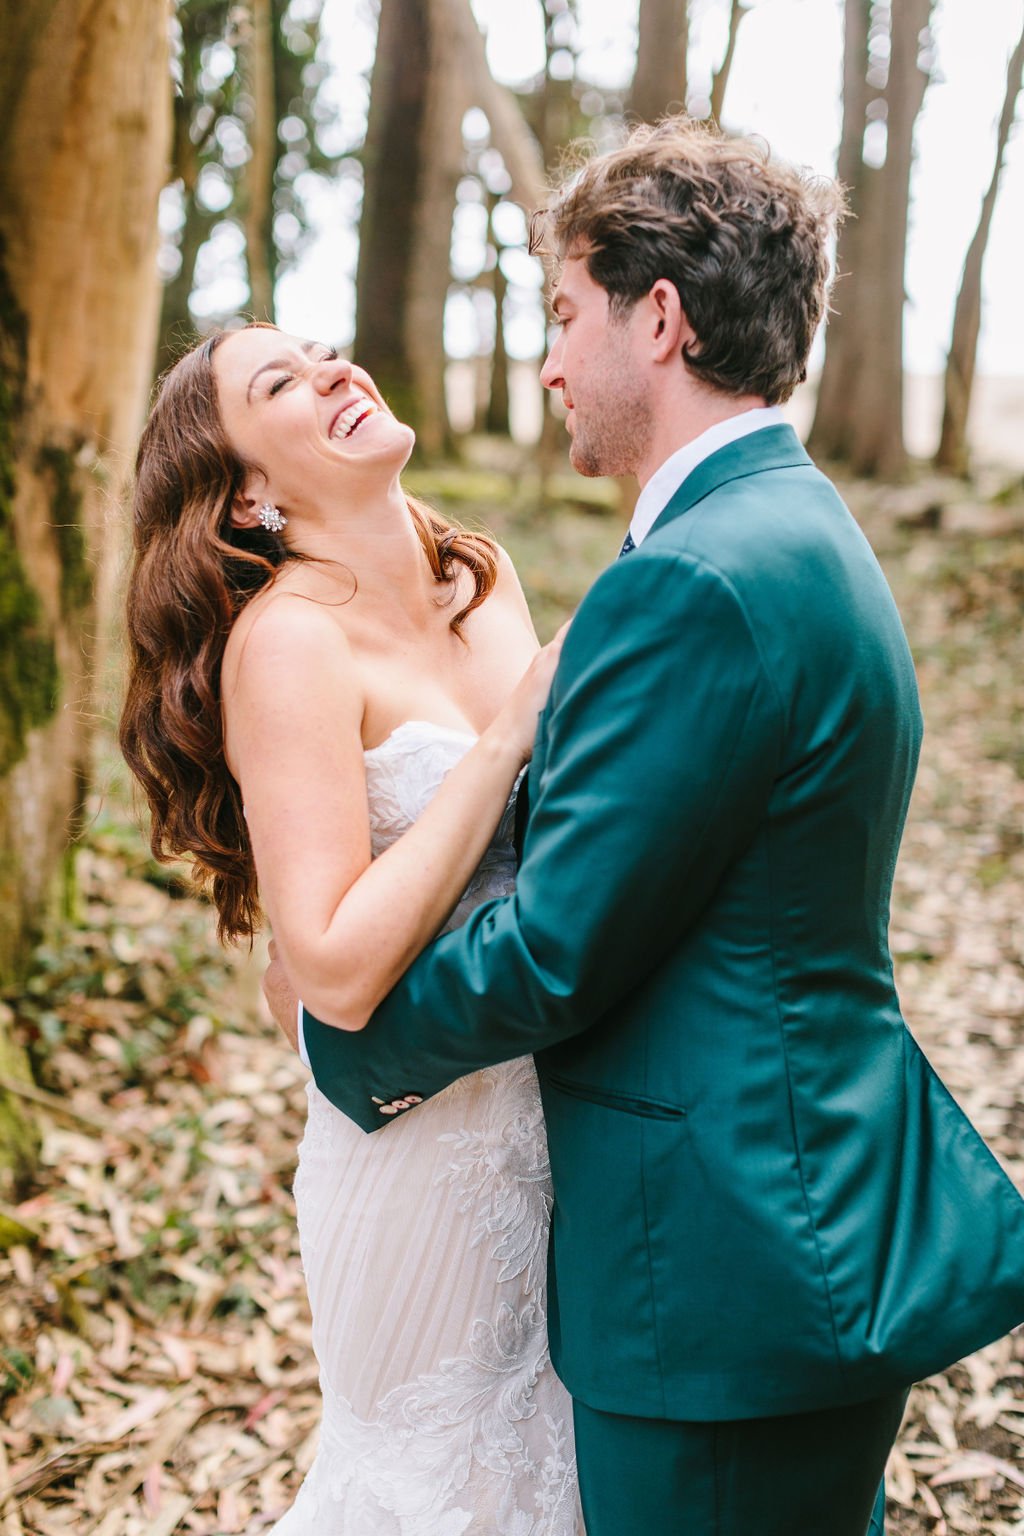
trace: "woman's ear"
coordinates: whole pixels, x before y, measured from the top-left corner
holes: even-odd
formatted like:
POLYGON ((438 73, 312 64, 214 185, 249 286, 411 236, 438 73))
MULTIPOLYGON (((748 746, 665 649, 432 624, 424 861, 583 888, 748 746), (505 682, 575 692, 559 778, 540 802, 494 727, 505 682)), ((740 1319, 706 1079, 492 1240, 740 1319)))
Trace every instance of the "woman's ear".
POLYGON ((260 525, 258 510, 261 504, 268 500, 265 484, 258 486, 250 478, 236 495, 231 511, 230 520, 233 526, 239 528, 253 528, 260 525))

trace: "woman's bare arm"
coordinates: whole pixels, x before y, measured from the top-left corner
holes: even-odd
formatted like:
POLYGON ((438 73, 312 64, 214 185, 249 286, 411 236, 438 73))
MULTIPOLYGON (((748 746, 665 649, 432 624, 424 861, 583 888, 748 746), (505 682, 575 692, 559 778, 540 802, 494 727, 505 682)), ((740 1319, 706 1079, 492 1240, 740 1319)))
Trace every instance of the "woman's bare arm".
POLYGON ((360 729, 364 702, 347 640, 335 619, 315 603, 287 600, 268 603, 250 626, 239 651, 225 705, 230 763, 243 791, 261 893, 287 971, 313 1013, 343 1029, 359 1029, 415 957, 435 935, 454 908, 494 835, 519 770, 528 757, 536 720, 557 658, 557 644, 541 653, 507 705, 453 769, 416 823, 374 862, 371 857, 366 785, 360 729))

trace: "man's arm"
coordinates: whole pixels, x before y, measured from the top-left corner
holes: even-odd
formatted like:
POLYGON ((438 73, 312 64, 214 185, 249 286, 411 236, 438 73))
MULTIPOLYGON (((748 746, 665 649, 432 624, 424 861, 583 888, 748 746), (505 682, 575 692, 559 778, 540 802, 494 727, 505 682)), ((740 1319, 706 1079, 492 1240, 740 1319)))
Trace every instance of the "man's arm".
POLYGON ((304 1035, 318 1088, 366 1131, 391 1123, 406 1097, 427 1098, 468 1072, 550 1046, 591 1026, 657 966, 706 905, 725 869, 765 815, 781 749, 781 714, 743 607, 731 586, 715 571, 689 556, 642 550, 613 566, 597 581, 568 633, 541 730, 548 734, 515 895, 479 907, 462 927, 429 945, 359 1034, 344 1033, 305 1014, 304 1035))

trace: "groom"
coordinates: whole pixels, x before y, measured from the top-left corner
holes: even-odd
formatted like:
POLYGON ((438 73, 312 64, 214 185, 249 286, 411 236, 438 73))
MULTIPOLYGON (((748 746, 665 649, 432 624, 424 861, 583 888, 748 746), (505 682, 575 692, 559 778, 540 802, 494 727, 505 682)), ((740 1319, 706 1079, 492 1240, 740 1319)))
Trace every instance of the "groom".
POLYGON ((544 214, 540 234, 562 263, 554 305, 561 329, 541 376, 566 402, 574 466, 585 475, 633 473, 643 487, 622 558, 600 577, 576 614, 538 730, 530 773, 530 812, 515 896, 489 903, 423 953, 361 1033, 343 1033, 304 1015, 305 1040, 318 1088, 365 1131, 381 1130, 465 1073, 534 1051, 544 1101, 555 1195, 549 1290, 552 1359, 574 1398, 578 1463, 588 1536, 860 1536, 883 1527, 879 1482, 910 1386, 1024 1319, 1024 1203, 931 1072, 901 1020, 886 937, 892 877, 922 732, 911 657, 888 588, 858 527, 775 409, 801 379, 826 296, 827 241, 839 207, 834 189, 769 160, 760 147, 672 119, 587 164, 544 214))

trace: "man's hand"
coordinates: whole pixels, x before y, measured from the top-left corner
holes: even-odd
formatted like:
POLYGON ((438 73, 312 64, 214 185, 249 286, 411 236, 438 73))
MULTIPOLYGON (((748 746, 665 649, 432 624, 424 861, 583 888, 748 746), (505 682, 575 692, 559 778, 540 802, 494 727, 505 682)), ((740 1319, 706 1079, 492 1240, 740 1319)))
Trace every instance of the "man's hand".
POLYGON ((285 1036, 293 1050, 298 1050, 298 1023, 297 1018, 298 998, 278 954, 275 942, 272 938, 269 944, 270 962, 262 978, 262 990, 271 1015, 285 1036))

